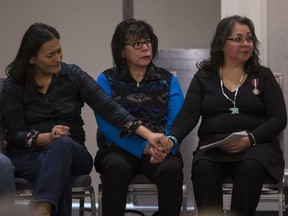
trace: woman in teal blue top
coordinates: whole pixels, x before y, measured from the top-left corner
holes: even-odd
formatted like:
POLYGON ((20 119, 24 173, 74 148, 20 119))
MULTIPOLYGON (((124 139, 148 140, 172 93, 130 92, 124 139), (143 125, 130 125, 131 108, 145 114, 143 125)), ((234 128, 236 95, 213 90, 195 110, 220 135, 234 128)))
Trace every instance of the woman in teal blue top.
MULTIPOLYGON (((158 48, 158 40, 151 26, 143 21, 131 19, 123 21, 117 26, 113 36, 111 44, 114 63, 114 67, 107 70, 100 74, 97 80, 98 84, 104 89, 106 93, 112 97, 135 117, 146 127, 155 132, 169 134, 171 125, 182 106, 184 99, 180 85, 176 77, 163 68, 159 68, 152 63, 153 59, 157 56, 158 48)), ((183 163, 178 143, 168 142, 167 146, 163 146, 163 151, 151 145, 145 140, 137 136, 122 137, 120 130, 107 122, 95 114, 97 122, 99 128, 97 136, 98 150, 94 163, 97 172, 101 174, 103 178, 103 197, 102 199, 104 216, 123 216, 125 212, 127 190, 129 183, 136 174, 142 173, 158 185, 158 191, 159 211, 153 214, 163 216, 178 216, 181 210, 183 175, 182 169, 183 163)))

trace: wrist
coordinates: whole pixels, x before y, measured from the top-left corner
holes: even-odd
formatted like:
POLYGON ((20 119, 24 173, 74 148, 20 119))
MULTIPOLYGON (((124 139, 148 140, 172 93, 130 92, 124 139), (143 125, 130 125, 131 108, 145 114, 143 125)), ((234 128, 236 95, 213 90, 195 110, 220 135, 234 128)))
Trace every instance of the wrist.
POLYGON ((27 145, 29 149, 34 150, 36 149, 36 145, 37 145, 36 141, 39 134, 39 132, 35 130, 31 130, 27 135, 26 139, 27 141, 27 145))
POLYGON ((143 126, 141 127, 142 123, 142 121, 140 120, 133 120, 135 121, 130 121, 123 126, 123 128, 121 128, 121 137, 124 137, 129 136, 136 133, 141 136, 142 136, 142 134, 141 130, 137 129, 140 127, 140 128, 144 128, 143 126))
POLYGON ((248 137, 251 143, 251 146, 255 146, 256 145, 256 141, 254 135, 252 133, 248 133, 248 137))
POLYGON ((171 135, 168 135, 167 138, 171 140, 173 143, 173 147, 178 144, 178 142, 177 138, 171 135))

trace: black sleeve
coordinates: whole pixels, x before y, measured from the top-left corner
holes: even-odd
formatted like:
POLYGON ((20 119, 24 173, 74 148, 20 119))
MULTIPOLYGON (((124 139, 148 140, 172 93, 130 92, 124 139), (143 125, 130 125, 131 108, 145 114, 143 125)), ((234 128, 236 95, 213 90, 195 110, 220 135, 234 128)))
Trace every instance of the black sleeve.
POLYGON ((194 76, 191 82, 187 92, 183 106, 177 116, 174 122, 173 123, 170 134, 176 137, 178 141, 179 141, 185 138, 197 124, 199 120, 200 116, 200 110, 202 98, 201 84, 197 76, 194 76))
POLYGON ((258 127, 251 131, 257 143, 265 142, 270 141, 274 139, 285 129, 287 122, 287 116, 285 103, 283 94, 281 89, 273 74, 269 68, 265 68, 263 72, 259 76, 259 85, 260 93, 262 90, 262 95, 261 95, 265 108, 266 117, 266 121, 258 127))

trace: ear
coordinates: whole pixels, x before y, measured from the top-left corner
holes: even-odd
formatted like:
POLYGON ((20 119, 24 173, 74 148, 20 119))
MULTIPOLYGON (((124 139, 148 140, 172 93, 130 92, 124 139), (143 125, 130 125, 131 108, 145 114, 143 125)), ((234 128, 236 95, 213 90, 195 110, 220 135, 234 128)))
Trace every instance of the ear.
POLYGON ((121 57, 124 58, 125 58, 125 53, 123 49, 122 49, 121 53, 121 57))
POLYGON ((29 61, 30 64, 35 64, 35 61, 34 56, 32 56, 29 61))

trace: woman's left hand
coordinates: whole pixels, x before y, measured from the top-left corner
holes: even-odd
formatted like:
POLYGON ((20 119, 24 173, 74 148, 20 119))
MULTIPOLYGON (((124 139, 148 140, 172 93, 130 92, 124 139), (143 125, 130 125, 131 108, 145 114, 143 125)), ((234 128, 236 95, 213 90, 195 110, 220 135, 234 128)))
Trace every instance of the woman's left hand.
POLYGON ((221 147, 227 152, 232 153, 236 153, 241 152, 245 150, 251 146, 251 143, 248 137, 244 137, 239 140, 233 143, 229 144, 227 144, 221 147))

